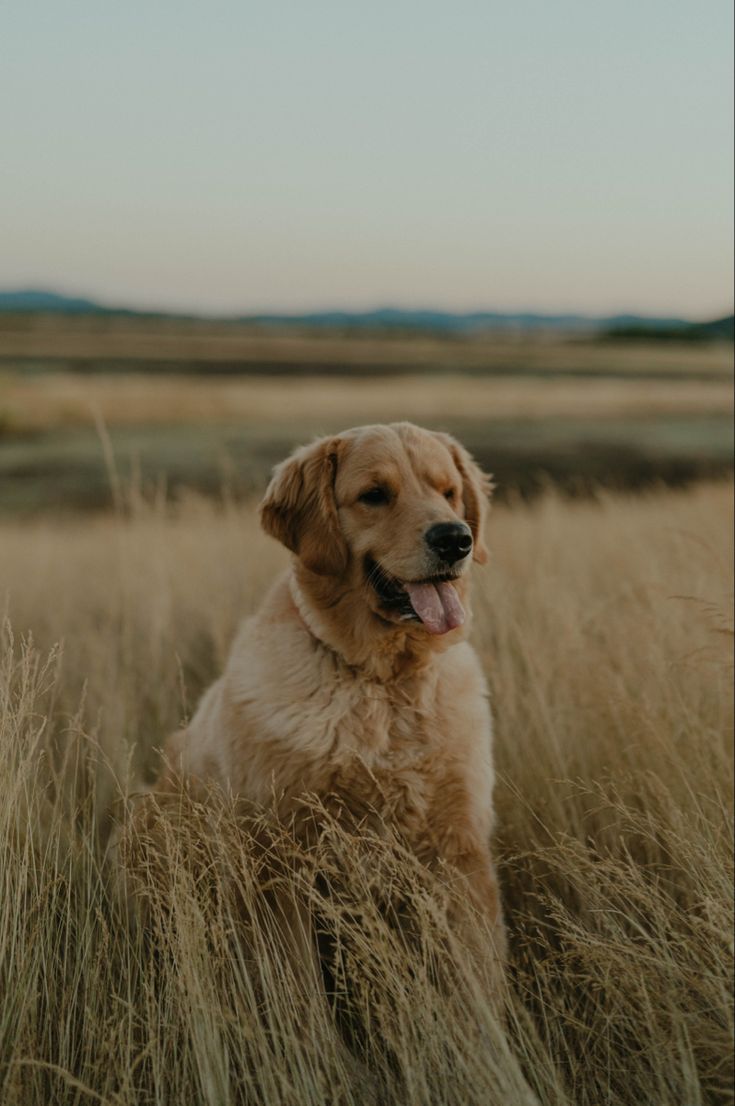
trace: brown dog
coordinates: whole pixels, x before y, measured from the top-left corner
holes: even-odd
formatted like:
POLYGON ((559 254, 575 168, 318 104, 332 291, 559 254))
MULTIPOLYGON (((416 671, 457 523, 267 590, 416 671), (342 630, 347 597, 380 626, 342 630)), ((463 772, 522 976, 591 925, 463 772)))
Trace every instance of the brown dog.
POLYGON ((421 860, 430 865, 442 860, 464 878, 469 895, 494 929, 498 951, 503 943, 501 911, 489 844, 493 818, 491 724, 485 681, 477 657, 465 638, 469 621, 469 563, 487 561, 482 532, 490 482, 455 439, 405 423, 356 428, 301 448, 276 468, 260 510, 263 528, 294 552, 293 566, 275 584, 256 615, 242 624, 223 676, 206 691, 190 724, 170 741, 166 756, 172 773, 213 781, 260 805, 275 801, 280 815, 289 817, 305 793, 334 798, 358 819, 373 811, 390 823, 421 860))

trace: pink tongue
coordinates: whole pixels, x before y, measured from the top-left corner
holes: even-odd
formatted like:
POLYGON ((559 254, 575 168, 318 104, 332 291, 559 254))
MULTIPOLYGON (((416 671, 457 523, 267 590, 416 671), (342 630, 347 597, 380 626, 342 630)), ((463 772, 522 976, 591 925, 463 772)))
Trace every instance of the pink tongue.
POLYGON ((449 581, 437 584, 414 584, 408 583, 404 585, 414 610, 430 633, 440 635, 463 624, 465 613, 455 588, 449 581))

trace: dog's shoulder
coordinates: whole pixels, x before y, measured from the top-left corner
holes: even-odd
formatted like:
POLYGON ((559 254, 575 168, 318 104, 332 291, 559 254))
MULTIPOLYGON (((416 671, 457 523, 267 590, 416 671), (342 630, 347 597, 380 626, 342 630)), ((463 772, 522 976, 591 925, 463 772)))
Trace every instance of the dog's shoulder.
POLYGON ((283 686, 294 669, 303 672, 303 667, 315 653, 313 638, 298 611, 289 586, 289 574, 285 573, 278 577, 264 597, 256 613, 241 623, 232 646, 226 670, 228 685, 245 679, 249 685, 254 681, 257 686, 283 686))

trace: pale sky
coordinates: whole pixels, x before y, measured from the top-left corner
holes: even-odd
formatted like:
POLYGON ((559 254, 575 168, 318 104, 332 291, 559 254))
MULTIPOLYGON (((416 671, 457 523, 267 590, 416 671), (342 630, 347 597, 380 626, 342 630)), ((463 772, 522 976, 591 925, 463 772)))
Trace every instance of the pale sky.
POLYGON ((732 310, 732 12, 730 0, 483 0, 376 0, 358 5, 347 0, 209 0, 0 0, 0 288, 43 287, 130 305, 220 311, 395 305, 456 309, 636 311, 706 317, 732 310))

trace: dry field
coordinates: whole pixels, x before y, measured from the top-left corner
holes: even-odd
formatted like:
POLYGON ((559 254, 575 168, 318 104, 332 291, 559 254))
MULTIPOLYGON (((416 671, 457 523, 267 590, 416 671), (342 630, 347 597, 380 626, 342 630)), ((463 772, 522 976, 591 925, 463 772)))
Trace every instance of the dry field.
POLYGON ((683 491, 567 501, 555 496, 497 507, 488 526, 493 563, 476 574, 474 637, 491 684, 496 713, 500 868, 511 938, 510 984, 504 1021, 443 922, 447 885, 429 882, 397 845, 349 836, 333 825, 313 856, 295 856, 287 832, 264 821, 244 827, 224 797, 205 810, 187 804, 160 813, 159 852, 140 840, 139 890, 149 905, 142 925, 123 916, 108 892, 102 860, 110 807, 118 786, 151 761, 151 750, 187 713, 223 661, 238 618, 253 609, 286 556, 258 531, 250 508, 189 497, 174 507, 133 497, 119 516, 0 523, 0 599, 9 617, 0 657, 0 1097, 7 1106, 55 1103, 294 1104, 634 1106, 732 1103, 731 486, 711 483, 683 491), (291 974, 252 841, 254 831, 273 838, 269 874, 310 906, 325 936, 332 1001, 291 974), (384 905, 397 895, 413 925, 396 930, 384 905))
POLYGON ((548 332, 507 334, 500 332, 460 336, 330 329, 305 330, 220 321, 32 314, 0 315, 0 371, 77 368, 83 371, 206 372, 328 373, 374 374, 464 372, 470 374, 554 375, 560 373, 577 377, 614 375, 627 377, 645 374, 662 380, 694 376, 701 380, 727 379, 732 373, 732 343, 726 342, 704 343, 611 343, 567 337, 548 332))
POLYGON ((592 486, 643 487, 657 481, 676 485, 732 471, 733 343, 607 342, 543 333, 448 335, 365 331, 301 330, 211 321, 0 314, 0 516, 108 508, 112 504, 105 455, 112 449, 124 477, 167 488, 172 498, 184 487, 215 495, 226 481, 231 492, 244 498, 260 491, 274 462, 307 438, 363 422, 408 419, 456 434, 496 473, 499 497, 515 489, 533 495, 550 481, 575 492, 592 486))
POLYGON ((427 378, 401 376, 391 381, 310 376, 288 379, 177 375, 153 376, 136 373, 90 375, 54 373, 7 376, 2 383, 2 412, 6 428, 18 434, 61 428, 88 427, 100 418, 109 426, 238 423, 246 434, 256 427, 273 428, 294 416, 301 425, 342 428, 351 425, 357 411, 361 422, 391 422, 407 417, 422 424, 440 417, 454 421, 475 415, 489 420, 574 418, 583 419, 645 417, 675 415, 728 415, 734 406, 731 381, 674 380, 663 383, 649 379, 606 378, 577 381, 564 377, 472 377, 449 375, 427 378))
POLYGON ((233 495, 248 497, 264 488, 270 467, 300 442, 359 423, 407 419, 456 434, 496 476, 500 498, 518 489, 531 495, 550 481, 573 491, 593 486, 642 487, 660 481, 677 485, 732 471, 732 379, 648 373, 640 364, 641 374, 601 373, 574 378, 562 372, 470 375, 457 371, 368 376, 312 376, 302 372, 290 376, 224 375, 220 373, 68 372, 0 372, 0 516, 108 508, 112 501, 108 469, 110 450, 124 479, 139 478, 146 486, 165 486, 173 499, 182 487, 216 495, 226 483, 233 495))

